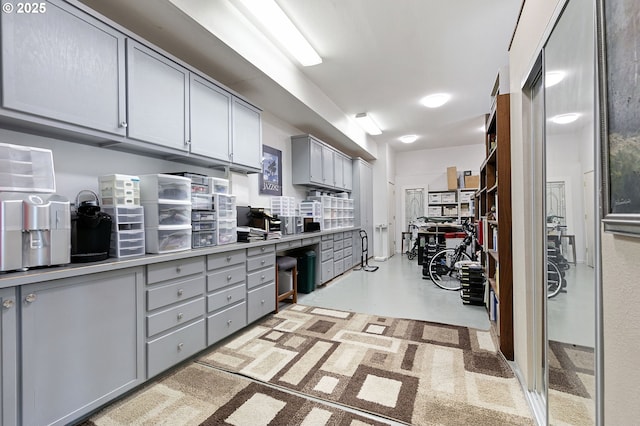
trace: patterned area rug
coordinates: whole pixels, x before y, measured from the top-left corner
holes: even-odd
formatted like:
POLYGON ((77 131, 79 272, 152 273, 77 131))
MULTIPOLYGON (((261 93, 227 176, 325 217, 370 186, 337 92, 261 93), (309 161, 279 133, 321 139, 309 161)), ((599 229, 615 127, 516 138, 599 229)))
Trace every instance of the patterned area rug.
POLYGON ((80 426, 179 425, 245 425, 249 426, 272 425, 341 425, 382 426, 386 424, 334 407, 316 402, 254 382, 250 380, 195 363, 191 363, 159 381, 144 387, 128 397, 102 410, 80 426))
POLYGON ((594 349, 587 347, 553 341, 549 341, 549 411, 551 424, 588 425, 595 425, 595 402, 594 349))
POLYGON ((267 317, 243 333, 199 358, 197 362, 245 376, 280 387, 412 425, 459 425, 464 424, 487 425, 532 425, 533 421, 520 385, 504 359, 497 352, 490 332, 421 321, 389 318, 297 305, 267 317))

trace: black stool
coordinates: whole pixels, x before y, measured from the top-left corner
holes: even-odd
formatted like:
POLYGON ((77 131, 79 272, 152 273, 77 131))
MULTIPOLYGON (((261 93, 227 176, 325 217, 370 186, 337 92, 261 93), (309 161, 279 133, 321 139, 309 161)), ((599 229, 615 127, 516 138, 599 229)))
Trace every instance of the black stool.
POLYGON ((275 287, 276 297, 276 301, 275 312, 277 313, 279 309, 279 303, 282 301, 297 303, 297 258, 286 256, 276 256, 276 283, 275 287), (292 275, 292 289, 282 294, 279 294, 279 271, 291 271, 292 275))

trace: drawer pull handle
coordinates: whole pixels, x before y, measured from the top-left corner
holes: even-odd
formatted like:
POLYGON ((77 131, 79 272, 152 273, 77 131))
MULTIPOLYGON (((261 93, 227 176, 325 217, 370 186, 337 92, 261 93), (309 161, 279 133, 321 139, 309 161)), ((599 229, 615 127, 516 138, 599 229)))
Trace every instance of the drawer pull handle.
POLYGON ((227 278, 228 282, 229 281, 232 279, 232 275, 228 275, 227 278))
POLYGON ((176 271, 178 274, 181 273, 181 265, 179 265, 176 267, 176 271))
POLYGON ((177 317, 178 321, 182 320, 184 316, 183 313, 178 313, 177 317))
POLYGON ((261 280, 264 280, 265 278, 265 277, 263 274, 261 277, 261 280))
POLYGON ((231 261, 232 257, 231 256, 227 256, 226 259, 228 262, 231 261))
POLYGON ((184 345, 183 343, 179 343, 177 346, 178 351, 182 351, 184 345))
POLYGON ((9 309, 13 307, 14 305, 14 300, 10 299, 8 299, 3 301, 3 307, 7 309, 9 309))
POLYGON ((228 294, 227 299, 229 302, 232 298, 232 296, 230 295, 229 296, 228 294))
POLYGON ((263 306, 265 302, 264 298, 262 301, 261 299, 261 304, 263 304, 263 306))
POLYGON ((261 263, 261 265, 264 265, 266 261, 264 260, 262 260, 261 263))
POLYGON ((177 294, 178 296, 182 296, 184 293, 184 291, 181 287, 179 290, 178 288, 177 294))
POLYGON ((36 294, 32 293, 30 293, 25 297, 25 301, 28 303, 33 303, 36 299, 37 298, 36 294))
POLYGON ((265 247, 261 247, 261 251, 264 252, 265 251, 265 247))
POLYGON ((232 324, 232 320, 228 320, 227 323, 228 327, 229 326, 232 324))

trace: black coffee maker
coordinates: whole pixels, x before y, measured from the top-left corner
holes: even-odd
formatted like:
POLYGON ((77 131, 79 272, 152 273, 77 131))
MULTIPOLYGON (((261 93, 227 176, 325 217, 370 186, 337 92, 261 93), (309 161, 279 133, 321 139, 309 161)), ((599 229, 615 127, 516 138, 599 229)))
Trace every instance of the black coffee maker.
POLYGON ((80 263, 98 261, 107 259, 109 255, 112 224, 112 218, 108 213, 101 212, 97 195, 93 192, 88 190, 83 190, 78 193, 75 204, 75 209, 71 211, 71 263, 80 263), (92 195, 92 199, 80 202, 80 198, 83 193, 88 193, 92 195))

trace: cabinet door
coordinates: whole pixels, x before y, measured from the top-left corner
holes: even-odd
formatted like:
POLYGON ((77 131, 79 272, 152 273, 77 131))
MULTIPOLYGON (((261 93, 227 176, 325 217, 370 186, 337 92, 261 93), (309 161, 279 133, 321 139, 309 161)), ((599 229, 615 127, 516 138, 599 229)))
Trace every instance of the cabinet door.
POLYGON ((188 135, 187 131, 188 115, 188 95, 189 73, 186 69, 131 39, 127 39, 127 80, 128 136, 132 138, 166 147, 182 150, 188 149, 188 135))
POLYGON ((125 98, 125 85, 124 36, 116 31, 69 5, 56 1, 47 1, 45 12, 38 14, 3 13, 0 18, 2 35, 2 104, 5 108, 124 136, 125 98))
POLYGON ((259 170, 261 169, 262 149, 261 116, 261 112, 257 109, 249 104, 237 98, 233 98, 232 105, 232 163, 259 170))
POLYGON ((194 74, 190 74, 190 144, 191 152, 197 154, 224 161, 230 161, 231 95, 217 86, 194 74))
POLYGON ((352 162, 351 158, 343 157, 343 165, 344 187, 345 190, 350 191, 353 189, 352 162))
POLYGON ((338 189, 344 189, 344 174, 343 159, 344 157, 340 154, 334 151, 333 158, 334 182, 334 186, 338 189))
POLYGON ((330 186, 335 186, 334 169, 334 151, 330 148, 323 145, 322 148, 322 158, 323 180, 324 184, 330 186))
POLYGON ((310 162, 309 166, 310 170, 309 181, 313 183, 323 184, 323 178, 324 174, 323 169, 323 150, 324 146, 320 143, 314 139, 310 139, 309 146, 309 158, 310 162))
POLYGON ((0 424, 5 425, 12 425, 17 424, 17 351, 16 353, 17 331, 16 315, 17 307, 15 301, 15 292, 14 288, 0 289, 0 404, 0 424))
POLYGON ((24 425, 66 424, 112 399, 141 383, 144 379, 143 336, 143 275, 141 267, 22 286, 20 290, 20 302, 22 306, 22 419, 24 425))

